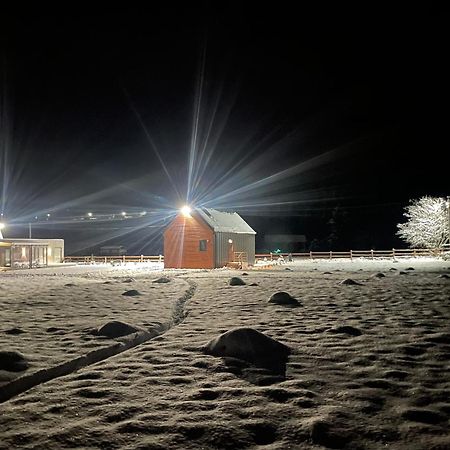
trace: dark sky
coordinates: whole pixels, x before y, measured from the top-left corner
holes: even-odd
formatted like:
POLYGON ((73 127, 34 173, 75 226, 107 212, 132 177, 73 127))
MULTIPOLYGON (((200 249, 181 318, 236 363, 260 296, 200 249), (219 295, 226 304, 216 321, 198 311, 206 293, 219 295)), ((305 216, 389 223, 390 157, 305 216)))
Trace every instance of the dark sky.
POLYGON ((291 2, 273 4, 270 8, 260 3, 229 3, 219 8, 212 2, 179 3, 162 8, 130 9, 97 13, 69 13, 28 17, 21 14, 5 16, 0 34, 1 96, 2 208, 6 218, 19 221, 50 210, 54 215, 75 214, 94 208, 108 210, 178 206, 186 191, 196 94, 202 79, 198 147, 204 141, 212 117, 209 145, 216 144, 199 182, 203 193, 212 193, 209 206, 240 207, 242 215, 251 217, 262 230, 274 228, 306 233, 327 235, 330 216, 346 218, 341 245, 387 245, 409 199, 425 195, 448 195, 448 183, 443 162, 445 153, 443 104, 446 55, 441 11, 423 8, 308 9, 303 7, 294 10, 291 2), (298 169, 244 195, 230 196, 215 206, 213 198, 293 167, 298 169), (276 225, 262 218, 275 214, 287 218, 276 225), (327 156, 307 170, 301 167, 326 152, 327 156))

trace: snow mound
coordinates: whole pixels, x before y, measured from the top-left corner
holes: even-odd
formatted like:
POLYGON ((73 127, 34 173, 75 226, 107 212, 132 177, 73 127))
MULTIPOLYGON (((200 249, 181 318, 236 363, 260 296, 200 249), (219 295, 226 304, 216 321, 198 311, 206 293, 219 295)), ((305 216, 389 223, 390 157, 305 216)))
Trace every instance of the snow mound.
POLYGON ((133 326, 123 322, 117 321, 111 321, 101 326, 97 331, 97 335, 105 336, 111 338, 115 338, 125 336, 139 331, 139 329, 133 326))
POLYGON ((16 351, 0 351, 0 370, 4 370, 10 372, 20 372, 26 370, 29 366, 27 359, 20 353, 16 351))
POLYGON ((249 362, 261 367, 277 366, 281 363, 285 363, 291 351, 289 347, 252 328, 236 328, 228 331, 211 340, 203 349, 206 354, 219 357, 228 357, 235 358, 249 362))
POLYGON ((129 290, 124 292, 122 295, 125 296, 137 296, 142 295, 139 291, 132 289, 134 290, 129 290))
POLYGON ((246 285, 246 284, 241 278, 237 277, 232 277, 229 281, 229 285, 231 286, 246 285))
POLYGON ((345 279, 338 284, 342 285, 362 285, 362 284, 350 278, 346 278, 348 279, 345 279))
POLYGON ((272 303, 280 305, 291 306, 301 306, 301 305, 298 300, 294 298, 288 293, 283 291, 281 291, 274 293, 269 299, 269 303, 272 303))

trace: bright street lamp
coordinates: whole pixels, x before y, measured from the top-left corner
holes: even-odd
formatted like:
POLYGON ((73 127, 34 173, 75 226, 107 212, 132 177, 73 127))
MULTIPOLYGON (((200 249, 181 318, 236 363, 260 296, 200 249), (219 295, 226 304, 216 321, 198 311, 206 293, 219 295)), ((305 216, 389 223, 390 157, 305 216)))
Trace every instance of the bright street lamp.
POLYGON ((186 217, 190 217, 190 214, 192 210, 191 209, 188 205, 184 205, 186 206, 183 206, 180 210, 182 214, 186 217))

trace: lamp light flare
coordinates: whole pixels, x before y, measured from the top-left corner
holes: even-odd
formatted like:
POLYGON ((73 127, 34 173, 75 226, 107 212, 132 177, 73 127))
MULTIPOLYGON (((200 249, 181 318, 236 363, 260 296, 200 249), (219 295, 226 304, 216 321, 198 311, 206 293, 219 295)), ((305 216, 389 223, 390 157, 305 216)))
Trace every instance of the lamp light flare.
POLYGON ((189 217, 192 210, 188 205, 184 205, 186 206, 183 206, 180 210, 182 214, 186 217, 189 217))

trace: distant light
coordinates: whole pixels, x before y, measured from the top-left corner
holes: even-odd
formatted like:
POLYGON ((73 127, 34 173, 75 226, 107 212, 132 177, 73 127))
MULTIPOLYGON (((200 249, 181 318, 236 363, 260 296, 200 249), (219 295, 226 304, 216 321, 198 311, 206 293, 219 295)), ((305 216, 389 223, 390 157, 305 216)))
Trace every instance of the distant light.
POLYGON ((126 216, 126 212, 124 211, 122 212, 121 213, 122 216, 126 216))
POLYGON ((52 215, 49 213, 47 213, 47 217, 50 217, 52 215))
POLYGON ((147 212, 146 211, 142 211, 140 214, 143 216, 147 214, 147 212))
POLYGON ((180 211, 181 211, 181 212, 185 217, 189 217, 192 210, 191 209, 188 205, 186 205, 182 207, 180 211))
POLYGON ((228 241, 229 244, 232 244, 233 242, 232 238, 231 240, 230 238, 228 241))
POLYGON ((88 217, 92 217, 93 215, 93 213, 91 212, 89 212, 87 213, 88 217))

